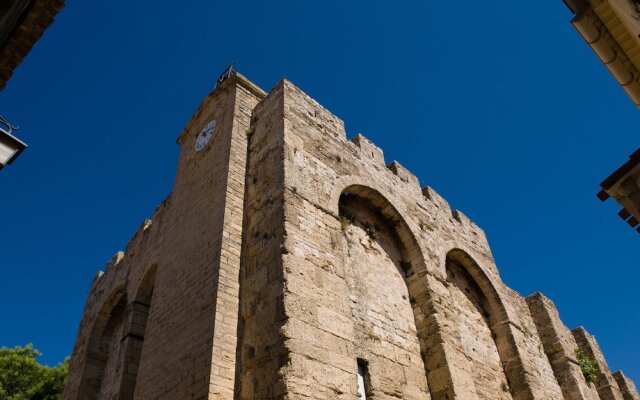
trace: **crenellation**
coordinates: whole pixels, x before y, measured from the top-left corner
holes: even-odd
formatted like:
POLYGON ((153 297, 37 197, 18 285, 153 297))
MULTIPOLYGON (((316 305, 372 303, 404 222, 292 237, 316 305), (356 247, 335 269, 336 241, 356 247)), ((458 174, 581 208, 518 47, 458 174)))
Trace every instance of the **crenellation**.
POLYGON ((612 374, 619 387, 622 393, 624 400, 640 400, 640 396, 633 381, 626 376, 622 371, 618 371, 612 374))
POLYGON ((518 345, 521 359, 529 376, 531 388, 533 392, 537 392, 537 397, 542 398, 560 398, 563 394, 559 383, 555 378, 552 367, 544 351, 543 343, 537 331, 533 317, 526 300, 522 295, 502 283, 501 288, 502 296, 509 300, 510 307, 512 314, 510 317, 510 324, 518 330, 514 340, 521 342, 518 345))
POLYGON ((467 216, 459 210, 455 210, 451 211, 451 215, 454 221, 460 224, 461 228, 466 232, 468 237, 475 246, 488 248, 488 241, 485 234, 484 230, 481 228, 473 221, 467 216))
POLYGON ((464 214, 460 211, 456 209, 455 209, 453 210, 452 210, 451 214, 454 219, 455 220, 464 225, 471 225, 472 221, 464 214))
POLYGON ((578 346, 588 358, 589 357, 595 361, 597 369, 597 380, 595 383, 596 388, 601 400, 624 400, 619 387, 612 375, 604 356, 594 336, 590 334, 582 327, 578 327, 571 330, 572 335, 575 339, 578 346))
POLYGON ((121 263, 124 258, 125 254, 125 252, 121 251, 117 251, 112 257, 106 264, 104 272, 105 274, 110 272, 116 269, 117 266, 121 263))
POLYGON ((395 161, 385 167, 383 151, 360 133, 347 142, 343 122, 284 78, 267 95, 241 75, 232 75, 205 98, 177 140, 181 148, 173 191, 154 211, 153 222, 144 222, 100 279, 95 278, 78 333, 64 400, 113 398, 160 399, 357 399, 359 373, 370 398, 401 398, 409 400, 480 399, 503 400, 601 400, 584 381, 572 352, 577 345, 550 301, 537 293, 526 299, 502 283, 483 230, 429 187, 420 188, 418 178, 395 161), (209 143, 197 148, 198 133, 214 119, 217 123, 209 143))
POLYGON ((132 236, 127 244, 126 244, 124 253, 129 257, 133 256, 135 249, 140 248, 140 242, 144 239, 144 235, 146 234, 148 229, 152 226, 152 220, 146 218, 137 229, 133 236, 132 236))
POLYGON ((420 184, 418 178, 412 173, 404 167, 397 161, 393 160, 389 165, 388 163, 387 168, 397 176, 403 181, 408 183, 413 186, 420 188, 420 184))
POLYGON ((424 186, 422 189, 422 193, 425 198, 434 204, 437 208, 441 209, 444 213, 448 214, 452 214, 451 208, 448 202, 430 186, 424 186))
POLYGON ((350 140, 351 142, 358 146, 358 147, 365 156, 374 160, 384 165, 384 156, 383 151, 370 140, 361 134, 359 133, 350 140))

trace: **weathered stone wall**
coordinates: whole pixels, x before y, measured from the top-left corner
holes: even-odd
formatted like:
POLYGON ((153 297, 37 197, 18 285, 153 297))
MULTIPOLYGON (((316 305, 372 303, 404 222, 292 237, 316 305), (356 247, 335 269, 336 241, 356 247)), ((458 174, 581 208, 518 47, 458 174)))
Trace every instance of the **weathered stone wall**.
POLYGON ((613 374, 613 376, 620 389, 623 396, 624 400, 640 400, 640 397, 633 381, 626 377, 622 371, 618 371, 613 374))
POLYGON ((546 353, 552 366, 555 376, 559 383, 566 400, 581 399, 598 400, 599 398, 594 384, 587 382, 583 375, 576 357, 576 350, 578 346, 572 334, 561 321, 557 310, 551 301, 540 293, 535 293, 526 299, 535 322, 537 331, 542 341, 546 353))
POLYGON ((281 369, 288 359, 283 347, 281 329, 285 317, 282 303, 283 283, 283 271, 282 266, 284 231, 282 222, 284 213, 282 182, 284 178, 282 147, 283 137, 282 96, 276 87, 255 109, 253 115, 254 123, 248 132, 250 137, 248 163, 246 178, 247 190, 245 198, 245 212, 241 282, 241 299, 238 354, 236 369, 238 375, 235 398, 250 399, 282 398, 283 392, 281 369))
MULTIPOLYGON (((86 388, 86 375, 90 372, 107 379, 122 398, 135 398, 202 399, 214 395, 230 399, 234 394, 239 300, 239 280, 247 142, 247 135, 252 111, 264 92, 244 80, 232 78, 205 99, 178 140, 182 147, 173 192, 156 211, 153 221, 144 224, 128 244, 125 252, 117 255, 104 272, 95 278, 84 313, 72 359, 69 381, 65 391, 64 399, 82 399, 105 398, 86 388), (93 362, 92 342, 103 335, 102 319, 109 321, 114 293, 123 293, 133 311, 132 301, 138 298, 140 284, 153 268, 156 272, 143 336, 139 331, 139 312, 126 312, 123 340, 132 334, 144 337, 134 387, 120 389, 120 378, 112 377, 99 361, 93 362), (199 153, 193 149, 196 136, 211 119, 217 120, 217 127, 209 145, 199 153)), ((136 359, 134 350, 127 352, 110 353, 108 357, 118 357, 118 366, 136 359)))
MULTIPOLYGON (((458 396, 470 398, 540 398, 561 397, 560 389, 555 379, 544 379, 552 372, 523 299, 510 302, 510 292, 502 285, 483 232, 460 212, 451 212, 446 203, 432 189, 420 189, 417 178, 396 162, 386 166, 375 146, 361 136, 348 143, 341 122, 290 83, 285 83, 285 145, 285 208, 293 215, 285 221, 287 250, 297 258, 290 260, 291 279, 302 279, 298 275, 315 276, 344 269, 343 250, 331 247, 331 238, 340 235, 339 196, 344 192, 359 194, 379 202, 378 211, 399 225, 396 233, 412 256, 409 293, 431 292, 423 300, 415 322, 431 319, 432 326, 417 323, 419 339, 423 341, 423 359, 432 396, 439 398, 458 396), (464 254, 464 266, 482 295, 488 299, 481 313, 453 282, 448 282, 445 259, 453 251, 464 254), (475 341, 479 350, 491 355, 488 360, 473 356, 467 353, 475 341), (495 371, 507 376, 502 383, 495 371), (527 310, 525 315, 517 314, 518 307, 527 310), (429 288, 430 276, 434 285, 441 289, 429 288), (322 221, 314 225, 309 221, 322 221)), ((311 324, 317 337, 325 332, 338 336, 338 330, 351 331, 354 317, 345 305, 346 292, 325 293, 322 286, 308 280, 301 296, 314 303, 314 293, 323 295, 322 299, 335 321, 344 321, 343 327, 321 322, 320 313, 311 324)), ((344 358, 344 370, 334 370, 336 364, 318 357, 327 358, 328 349, 320 347, 315 355, 305 354, 305 361, 314 358, 313 370, 328 370, 332 375, 324 383, 352 381, 351 387, 355 387, 356 356, 352 337, 346 337, 338 355, 344 358), (351 374, 346 371, 351 358, 351 374)), ((299 300, 288 302, 289 294, 285 292, 285 305, 290 321, 298 319, 299 300)), ((334 288, 344 286, 344 277, 333 273, 334 288)), ((320 383, 315 383, 317 398, 323 397, 320 383)), ((293 388, 309 384, 305 381, 292 384, 293 388)), ((346 391, 347 387, 337 388, 329 386, 332 390, 346 391)))
POLYGON ((504 370, 497 347, 490 328, 490 306, 488 300, 473 278, 464 267, 450 259, 446 264, 447 280, 449 287, 451 305, 450 312, 452 322, 458 329, 460 351, 468 356, 470 369, 467 371, 475 383, 476 392, 479 399, 487 400, 492 399, 511 399, 504 370))
POLYGON ((597 368, 597 380, 595 383, 600 399, 605 400, 624 400, 618 385, 614 379, 602 352, 594 337, 587 332, 583 327, 578 327, 571 331, 577 343, 578 347, 582 349, 585 355, 595 360, 597 368))
POLYGON ((344 253, 343 269, 350 309, 346 319, 353 321, 353 330, 345 333, 352 340, 354 354, 367 365, 369 380, 367 384, 367 394, 376 397, 390 396, 407 399, 422 399, 429 398, 424 364, 420 355, 420 345, 415 324, 414 311, 410 303, 408 288, 405 281, 408 256, 390 221, 379 214, 371 202, 352 194, 344 194, 341 203, 341 227, 343 234, 335 247, 344 253))
POLYGON ((120 381, 124 367, 120 360, 120 355, 123 350, 121 339, 125 336, 123 330, 125 325, 124 316, 124 312, 125 304, 120 304, 112 311, 112 315, 105 329, 100 345, 103 347, 106 358, 97 397, 107 399, 117 397, 118 393, 119 385, 111 383, 116 383, 120 381))
POLYGON ((593 339, 572 338, 550 301, 537 294, 526 299, 502 283, 484 232, 460 211, 452 211, 447 202, 430 187, 421 188, 416 177, 395 161, 386 166, 382 150, 360 134, 348 142, 343 122, 285 79, 266 95, 240 75, 233 76, 206 98, 178 140, 182 147, 174 191, 156 211, 153 222, 145 222, 127 246, 94 281, 78 335, 65 399, 88 399, 112 397, 144 399, 358 399, 358 374, 363 374, 365 396, 371 399, 516 399, 623 399, 622 393, 633 393, 627 380, 621 393, 593 339), (573 354, 578 345, 598 360, 602 374, 597 390, 585 382, 573 354), (212 118, 219 122, 213 140, 200 152, 193 151, 195 136, 212 118), (124 337, 112 350, 109 337, 124 337), (602 397, 615 386, 619 397, 602 397), (123 333, 112 335, 107 326, 116 326, 123 333), (117 313, 124 308, 123 322, 118 326, 117 313))

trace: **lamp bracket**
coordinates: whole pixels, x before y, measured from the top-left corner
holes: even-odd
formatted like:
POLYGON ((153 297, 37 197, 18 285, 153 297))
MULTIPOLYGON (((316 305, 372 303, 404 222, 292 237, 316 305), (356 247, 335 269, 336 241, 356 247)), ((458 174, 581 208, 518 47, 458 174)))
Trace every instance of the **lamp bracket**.
POLYGON ((15 126, 8 122, 4 117, 0 116, 0 131, 1 131, 7 134, 11 134, 13 130, 17 130, 20 128, 17 126, 15 126))

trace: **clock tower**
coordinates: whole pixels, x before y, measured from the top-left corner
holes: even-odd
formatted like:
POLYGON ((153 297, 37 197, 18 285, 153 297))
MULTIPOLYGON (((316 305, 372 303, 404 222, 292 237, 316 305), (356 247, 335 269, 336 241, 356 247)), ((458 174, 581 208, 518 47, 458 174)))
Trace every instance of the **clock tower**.
POLYGON ((64 399, 120 399, 145 398, 183 399, 205 398, 210 391, 224 398, 233 398, 239 299, 239 278, 248 135, 253 109, 265 93, 240 75, 228 71, 215 88, 202 102, 179 136, 180 154, 173 191, 156 210, 152 222, 148 220, 140 227, 123 252, 115 255, 105 270, 95 277, 83 317, 72 359, 71 370, 64 399))

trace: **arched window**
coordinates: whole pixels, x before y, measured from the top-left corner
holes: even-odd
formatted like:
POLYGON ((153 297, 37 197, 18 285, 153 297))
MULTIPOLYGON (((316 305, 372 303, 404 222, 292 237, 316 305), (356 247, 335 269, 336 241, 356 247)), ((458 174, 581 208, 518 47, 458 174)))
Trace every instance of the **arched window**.
POLYGON ((122 339, 124 351, 123 365, 124 364, 123 372, 118 393, 119 395, 118 400, 133 400, 135 389, 139 369, 146 330, 147 322, 151 305, 155 282, 157 268, 154 265, 146 274, 142 280, 136 294, 135 300, 128 305, 127 320, 127 325, 122 339))
POLYGON ((473 378, 477 395, 481 398, 500 400, 508 400, 512 399, 509 389, 509 385, 491 327, 494 319, 491 313, 495 312, 486 296, 478 284, 468 271, 463 259, 458 258, 450 253, 447 257, 446 264, 447 281, 449 285, 451 317, 453 324, 457 328, 458 348, 469 361, 469 375, 473 378))
POLYGON ((127 305, 127 296, 123 289, 117 289, 108 299, 97 316, 88 342, 86 356, 78 398, 90 400, 115 397, 118 388, 113 384, 121 374, 122 366, 120 361, 122 348, 121 343, 125 321, 125 317, 127 305))
POLYGON ((447 278, 450 283, 450 291, 453 304, 448 304, 456 310, 452 315, 466 320, 452 324, 460 329, 457 334, 464 357, 470 359, 472 372, 477 392, 490 392, 489 386, 493 384, 489 398, 520 399, 534 398, 529 373, 525 371, 522 356, 516 342, 519 332, 510 319, 498 289, 484 271, 468 253, 463 250, 455 248, 447 252, 446 259, 447 278), (494 383, 488 383, 480 371, 489 371, 505 381, 494 379, 494 383))
POLYGON ((354 342, 358 363, 359 390, 361 398, 375 398, 395 393, 400 397, 421 398, 415 396, 419 393, 428 398, 427 375, 421 353, 426 354, 423 341, 418 338, 426 333, 417 331, 416 320, 424 320, 421 309, 412 300, 418 294, 412 293, 407 282, 423 264, 417 244, 407 225, 398 212, 385 197, 375 190, 362 186, 351 186, 344 190, 339 200, 339 212, 343 239, 345 280, 348 287, 351 312, 354 320, 355 336, 354 342))

